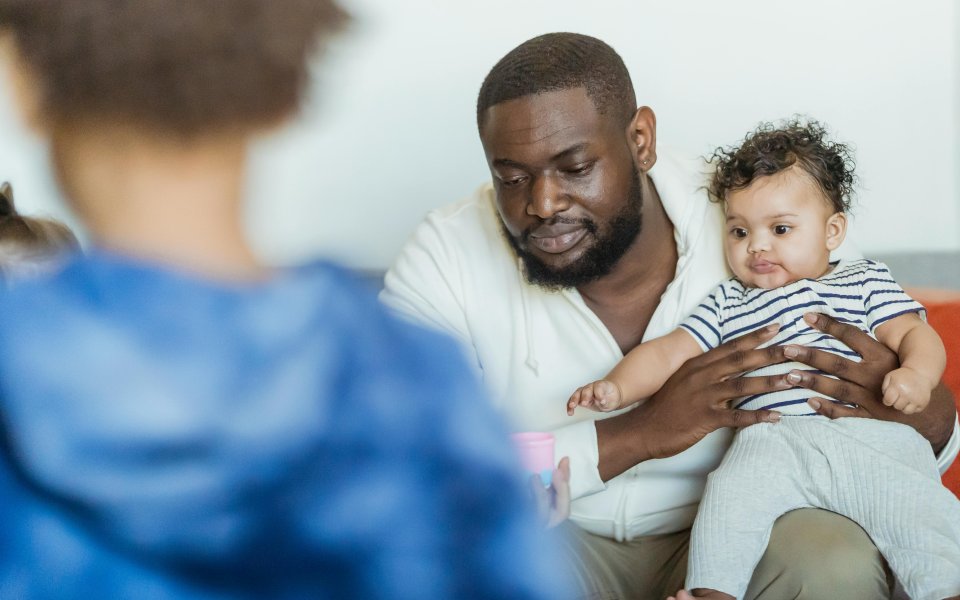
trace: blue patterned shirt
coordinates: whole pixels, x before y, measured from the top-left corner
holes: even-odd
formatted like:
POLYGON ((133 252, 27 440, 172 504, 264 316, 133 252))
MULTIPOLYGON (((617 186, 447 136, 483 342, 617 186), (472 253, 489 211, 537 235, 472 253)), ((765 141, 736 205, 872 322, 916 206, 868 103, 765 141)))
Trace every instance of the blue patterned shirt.
POLYGON ((374 293, 343 270, 323 262, 283 272, 262 283, 224 284, 98 252, 75 260, 53 278, 21 283, 0 294, 0 413, 4 430, 0 452, 0 598, 55 598, 222 599, 231 598, 557 598, 566 594, 553 545, 536 523, 505 432, 451 342, 392 317, 377 303, 374 293))

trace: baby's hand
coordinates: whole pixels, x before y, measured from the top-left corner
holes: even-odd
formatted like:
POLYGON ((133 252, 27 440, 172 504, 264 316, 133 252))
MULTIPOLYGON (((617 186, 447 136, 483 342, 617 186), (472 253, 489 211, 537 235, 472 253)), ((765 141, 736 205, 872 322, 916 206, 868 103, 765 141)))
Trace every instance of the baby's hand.
POLYGON ((901 411, 905 414, 911 414, 919 412, 925 409, 930 400, 932 388, 928 380, 917 371, 907 367, 902 367, 887 373, 882 385, 883 399, 884 404, 901 411))
POLYGON ((622 400, 619 385, 609 380, 599 380, 581 387, 573 393, 568 401, 567 408, 568 415, 573 415, 576 407, 580 406, 603 412, 607 412, 620 409, 622 400))

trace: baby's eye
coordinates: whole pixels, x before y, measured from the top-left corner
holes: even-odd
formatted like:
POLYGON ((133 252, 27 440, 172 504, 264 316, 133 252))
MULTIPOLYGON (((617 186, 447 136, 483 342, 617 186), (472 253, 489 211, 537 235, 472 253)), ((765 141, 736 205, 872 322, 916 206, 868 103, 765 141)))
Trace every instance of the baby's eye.
POLYGON ((793 227, 786 225, 775 225, 774 230, 775 234, 779 235, 783 235, 789 232, 793 227))
POLYGON ((734 237, 738 239, 742 239, 746 237, 747 233, 746 229, 742 228, 733 228, 730 233, 734 237))

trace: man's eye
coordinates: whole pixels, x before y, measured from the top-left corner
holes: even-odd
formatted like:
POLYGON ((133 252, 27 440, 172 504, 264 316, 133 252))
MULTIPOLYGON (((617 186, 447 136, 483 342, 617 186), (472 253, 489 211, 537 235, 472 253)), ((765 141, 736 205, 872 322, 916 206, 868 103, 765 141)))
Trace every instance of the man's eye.
POLYGON ((743 228, 732 228, 731 231, 731 235, 738 239, 744 239, 747 235, 747 231, 743 228))
POLYGON ((783 235, 789 232, 793 228, 787 225, 775 225, 774 230, 775 234, 779 235, 783 235))
POLYGON ((517 176, 519 177, 514 177, 501 179, 501 185, 505 187, 514 187, 519 185, 524 182, 526 178, 521 176, 517 176))
POLYGON ((594 163, 590 162, 576 165, 566 170, 567 173, 573 175, 583 175, 589 172, 592 168, 594 163))

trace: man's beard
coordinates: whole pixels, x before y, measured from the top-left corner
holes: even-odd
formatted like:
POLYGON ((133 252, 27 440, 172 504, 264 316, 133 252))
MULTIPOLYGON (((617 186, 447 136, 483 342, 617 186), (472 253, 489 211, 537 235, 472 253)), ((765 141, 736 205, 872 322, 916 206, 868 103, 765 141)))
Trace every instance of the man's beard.
POLYGON ((501 223, 505 236, 523 264, 527 282, 551 291, 578 287, 597 280, 610 273, 632 244, 642 230, 641 208, 643 203, 639 171, 634 167, 634 175, 627 201, 621 211, 610 221, 603 232, 593 220, 575 220, 556 216, 547 223, 581 224, 596 241, 580 258, 568 265, 556 269, 546 264, 526 249, 532 228, 524 231, 516 238, 508 233, 501 223))

